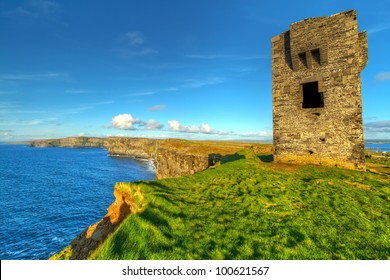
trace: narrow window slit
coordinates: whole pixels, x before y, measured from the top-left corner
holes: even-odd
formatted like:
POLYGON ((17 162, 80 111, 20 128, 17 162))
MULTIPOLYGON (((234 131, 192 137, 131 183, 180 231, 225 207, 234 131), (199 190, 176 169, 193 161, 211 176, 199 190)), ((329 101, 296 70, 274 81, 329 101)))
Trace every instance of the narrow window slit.
POLYGON ((306 53, 304 51, 303 53, 299 53, 298 55, 300 60, 303 66, 304 65, 306 67, 308 66, 307 63, 306 53))
POLYGON ((313 60, 314 61, 319 65, 321 65, 320 49, 315 49, 310 51, 312 52, 311 53, 313 60))

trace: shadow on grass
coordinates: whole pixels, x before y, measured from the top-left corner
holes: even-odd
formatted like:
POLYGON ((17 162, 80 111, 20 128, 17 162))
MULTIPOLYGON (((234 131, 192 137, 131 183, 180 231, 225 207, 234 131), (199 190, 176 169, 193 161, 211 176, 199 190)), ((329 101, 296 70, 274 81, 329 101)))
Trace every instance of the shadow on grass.
POLYGON ((273 162, 274 160, 274 156, 271 154, 267 154, 263 155, 259 155, 258 158, 263 162, 270 163, 268 162, 273 162))
POLYGON ((171 189, 164 185, 158 182, 154 181, 146 181, 142 182, 146 185, 147 185, 153 188, 153 189, 157 189, 165 192, 166 193, 172 194, 174 192, 171 189))
POLYGON ((139 217, 144 220, 152 224, 157 227, 165 227, 169 229, 170 229, 169 223, 158 213, 147 208, 143 213, 139 214, 139 217))
POLYGON ((118 231, 113 237, 112 241, 111 254, 115 256, 121 256, 121 255, 123 252, 123 247, 122 245, 126 242, 129 237, 123 232, 125 231, 118 231))
POLYGON ((237 153, 233 154, 232 154, 221 156, 223 155, 217 154, 209 154, 208 159, 209 157, 209 164, 210 166, 214 166, 217 162, 220 162, 222 164, 229 163, 227 162, 232 162, 237 160, 244 159, 245 157, 244 155, 240 155, 237 153))
POLYGON ((286 246, 291 248, 296 247, 299 243, 303 242, 306 238, 304 234, 297 230, 292 229, 292 230, 289 231, 287 242, 286 246))

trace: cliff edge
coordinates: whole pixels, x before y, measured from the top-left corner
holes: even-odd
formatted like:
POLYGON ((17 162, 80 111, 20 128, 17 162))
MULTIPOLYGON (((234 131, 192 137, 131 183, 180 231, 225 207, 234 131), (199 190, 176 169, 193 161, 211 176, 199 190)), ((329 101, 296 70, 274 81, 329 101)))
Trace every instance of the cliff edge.
POLYGON ((116 183, 114 190, 115 201, 111 204, 107 210, 107 214, 97 223, 90 226, 79 235, 64 249, 50 258, 50 259, 55 260, 63 259, 78 260, 86 259, 90 254, 93 251, 106 239, 108 235, 114 232, 126 217, 130 214, 141 213, 146 206, 146 202, 139 186, 132 185, 121 183, 116 183))
POLYGON ((121 156, 130 157, 138 159, 145 159, 154 161, 156 168, 156 179, 180 177, 187 175, 191 175, 204 170, 212 166, 222 158, 227 155, 232 155, 241 150, 250 148, 258 151, 268 152, 272 152, 272 146, 259 144, 235 142, 209 141, 193 141, 178 139, 164 139, 132 138, 114 137, 106 138, 84 137, 70 137, 61 139, 39 140, 29 142, 31 147, 57 147, 80 148, 107 148, 109 156, 121 156))
MULTIPOLYGON (((93 138, 77 138, 34 141, 29 144, 33 147, 95 147, 106 147, 110 156, 124 156, 152 160, 156 163, 156 179, 179 177, 196 173, 205 170, 219 162, 224 162, 241 157, 237 152, 244 149, 249 150, 255 154, 272 151, 273 146, 249 143, 210 141, 192 141, 176 139, 166 139, 162 140, 141 138, 109 138, 105 139, 93 138)), ((97 223, 90 226, 78 236, 62 251, 54 255, 49 259, 87 259, 111 233, 115 232, 128 215, 144 212, 147 202, 139 185, 130 183, 117 183, 114 188, 115 200, 107 210, 107 214, 97 223)))
POLYGON ((108 143, 106 138, 90 137, 68 137, 66 138, 56 139, 40 140, 36 140, 29 142, 29 146, 32 147, 55 147, 78 148, 107 148, 108 143))

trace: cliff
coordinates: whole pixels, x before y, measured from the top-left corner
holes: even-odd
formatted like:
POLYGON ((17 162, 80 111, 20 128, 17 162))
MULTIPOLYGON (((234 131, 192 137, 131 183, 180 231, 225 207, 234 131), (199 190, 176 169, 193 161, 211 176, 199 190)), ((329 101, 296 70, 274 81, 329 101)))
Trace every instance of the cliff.
POLYGON ((146 202, 139 186, 128 184, 116 183, 114 190, 115 201, 111 204, 107 210, 107 214, 97 223, 90 226, 79 235, 64 249, 50 258, 51 259, 62 259, 79 260, 88 258, 91 252, 95 250, 107 237, 110 234, 114 232, 128 215, 142 212, 146 206, 146 202))
MULTIPOLYGON (((110 138, 108 141, 108 151, 109 155, 127 156, 137 158, 153 160, 156 166, 156 179, 175 177, 192 174, 206 169, 210 166, 208 154, 201 154, 189 149, 183 150, 183 144, 179 145, 182 141, 173 139, 165 140, 138 138, 110 138)), ((189 142, 186 141, 188 146, 190 146, 189 142)))
POLYGON ((103 138, 91 137, 69 137, 65 138, 58 139, 40 140, 36 140, 29 142, 29 146, 32 147, 57 147, 80 148, 107 148, 108 143, 107 139, 103 138))
POLYGON ((143 159, 147 159, 154 160, 157 152, 158 142, 161 141, 156 139, 140 138, 122 138, 112 137, 107 139, 108 154, 115 156, 126 156, 143 159))
POLYGON ((213 165, 222 158, 228 155, 233 155, 241 150, 250 148, 259 153, 260 151, 267 152, 272 152, 272 146, 249 143, 214 141, 192 141, 177 139, 167 139, 129 138, 112 137, 108 138, 80 137, 69 137, 69 138, 46 140, 37 140, 30 143, 30 147, 84 147, 107 148, 109 155, 116 156, 126 156, 141 159, 154 160, 156 167, 156 175, 157 179, 178 177, 197 173, 206 169, 213 165))
MULTIPOLYGON (((239 151, 246 149, 252 155, 272 151, 272 146, 248 143, 213 141, 192 141, 176 139, 166 139, 162 140, 139 138, 111 138, 98 140, 92 139, 93 143, 104 143, 103 147, 107 148, 109 155, 116 155, 153 160, 156 164, 156 175, 157 179, 179 177, 193 174, 205 170, 219 162, 233 161, 244 157, 239 151)), ((110 234, 114 233, 128 215, 143 212, 148 203, 143 194, 156 191, 156 186, 151 187, 145 182, 142 186, 136 183, 116 183, 114 190, 115 202, 108 208, 108 212, 102 220, 86 229, 70 243, 70 245, 57 254, 50 259, 86 259, 107 239, 110 234), (148 187, 152 190, 147 191, 148 187)), ((73 138, 32 142, 31 146, 60 146, 69 147, 79 146, 91 147, 90 138, 74 139, 73 138)))
POLYGON ((272 152, 272 146, 249 143, 214 141, 193 141, 178 139, 166 139, 162 140, 156 139, 134 138, 110 138, 108 141, 108 153, 111 155, 132 156, 130 157, 149 159, 154 161, 156 165, 156 179, 180 177, 187 175, 191 175, 204 170, 213 165, 227 155, 232 155, 241 150, 250 148, 258 152, 272 152))
MULTIPOLYGON (((56 259, 79 258, 88 255, 87 259, 100 260, 193 260, 224 259, 228 260, 263 259, 389 259, 390 245, 387 238, 390 234, 388 175, 318 166, 268 162, 267 157, 272 154, 256 154, 248 149, 229 157, 229 163, 189 176, 172 179, 117 184, 115 188, 117 201, 112 205, 102 222, 89 228, 81 237, 75 239, 56 259), (119 226, 114 224, 123 213, 130 213, 119 226), (102 242, 98 241, 111 227, 116 229, 102 242), (92 241, 98 244, 96 250, 90 245, 92 241), (83 250, 83 254, 74 253, 83 250)), ((221 158, 222 164, 227 158, 221 158)))
POLYGON ((209 168, 210 164, 209 155, 184 154, 177 151, 164 148, 161 148, 157 154, 156 169, 156 179, 167 178, 171 178, 183 176, 187 175, 191 175, 209 168))

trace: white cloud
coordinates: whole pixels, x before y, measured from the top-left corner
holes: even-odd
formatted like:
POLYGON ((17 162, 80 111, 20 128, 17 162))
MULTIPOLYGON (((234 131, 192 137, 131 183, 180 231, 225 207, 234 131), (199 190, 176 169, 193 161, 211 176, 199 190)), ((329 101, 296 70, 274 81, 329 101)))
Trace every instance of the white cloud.
POLYGON ((29 0, 26 5, 16 7, 16 8, 5 11, 1 13, 3 15, 9 17, 15 17, 26 18, 24 17, 33 18, 38 18, 44 16, 48 16, 57 12, 61 9, 59 5, 56 1, 42 0, 29 0))
POLYGON ((33 119, 29 120, 25 119, 9 120, 0 120, 2 126, 35 126, 44 124, 47 125, 53 125, 58 120, 55 118, 44 118, 42 119, 33 119))
POLYGON ((124 58, 140 57, 158 54, 158 51, 145 45, 145 41, 144 37, 142 33, 137 31, 132 31, 123 34, 118 37, 117 42, 119 47, 114 48, 113 51, 124 58))
POLYGON ((134 56, 144 56, 156 54, 160 53, 156 50, 151 48, 146 48, 138 51, 130 52, 127 54, 134 56))
POLYGON ((202 123, 201 125, 197 126, 194 125, 190 126, 180 124, 180 122, 176 120, 170 120, 172 121, 168 121, 169 130, 177 132, 197 133, 212 134, 221 134, 222 132, 217 131, 213 129, 212 129, 210 125, 206 123, 202 123))
MULTIPOLYGON (((214 133, 215 131, 211 128, 209 124, 205 123, 202 123, 199 128, 200 128, 200 131, 204 133, 214 133)), ((219 132, 218 133, 219 135, 219 132)))
POLYGON ((76 94, 80 94, 89 93, 92 91, 81 89, 69 89, 65 91, 65 93, 76 94))
POLYGON ((236 137, 243 138, 270 138, 272 135, 272 133, 264 131, 257 132, 239 133, 232 131, 227 132, 214 129, 207 123, 203 123, 198 126, 194 125, 189 126, 187 125, 182 125, 179 121, 175 120, 169 120, 168 123, 169 130, 173 132, 192 133, 199 133, 211 135, 216 135, 236 137))
POLYGON ((174 92, 180 90, 180 88, 178 87, 168 87, 170 88, 165 88, 153 90, 148 91, 148 90, 145 91, 128 94, 130 96, 148 96, 155 95, 160 93, 169 92, 174 92))
POLYGON ((11 130, 0 130, 0 140, 8 140, 12 138, 13 136, 13 132, 15 131, 11 130))
POLYGON ((264 131, 259 131, 261 132, 256 132, 240 133, 236 133, 237 136, 246 137, 267 137, 272 136, 272 133, 264 131))
POLYGON ((0 130, 0 140, 2 141, 6 141, 12 139, 13 135, 13 134, 6 132, 1 132, 0 130))
POLYGON ((34 0, 30 2, 30 5, 36 9, 38 11, 44 14, 48 14, 56 12, 59 8, 59 6, 55 1, 41 0, 34 0))
POLYGON ((98 106, 107 105, 115 103, 114 101, 110 100, 106 101, 102 101, 93 103, 86 104, 89 106, 98 106))
POLYGON ((390 80, 390 72, 382 72, 378 73, 375 77, 375 80, 382 81, 386 80, 390 80))
POLYGON ((232 131, 222 131, 212 128, 210 124, 206 123, 202 123, 199 125, 184 125, 177 120, 168 120, 168 126, 165 130, 163 124, 155 120, 150 120, 146 121, 135 118, 130 114, 121 114, 112 118, 110 127, 104 126, 102 127, 107 128, 114 128, 122 130, 141 131, 165 131, 171 133, 178 133, 199 134, 211 136, 220 136, 238 138, 270 138, 272 135, 272 133, 266 131, 262 131, 254 133, 239 133, 232 131))
POLYGON ((151 111, 162 111, 166 109, 166 106, 162 104, 158 105, 156 105, 149 108, 148 110, 151 111))
POLYGON ((367 121, 373 121, 378 119, 378 117, 376 116, 368 116, 364 117, 364 120, 367 121))
POLYGON ((84 107, 80 107, 70 108, 68 109, 63 112, 65 114, 71 114, 71 115, 83 113, 83 112, 94 109, 94 107, 92 106, 82 106, 84 107))
POLYGON ((172 121, 168 121, 168 123, 170 130, 176 131, 180 131, 181 130, 181 126, 179 122, 180 121, 174 120, 170 120, 172 121))
POLYGON ((224 82, 224 78, 218 77, 212 77, 208 79, 198 80, 187 80, 187 83, 182 87, 187 88, 200 88, 206 86, 220 84, 224 82))
POLYGON ((261 131, 257 134, 261 137, 271 136, 272 134, 268 132, 262 131, 261 131))
POLYGON ((225 78, 221 77, 209 77, 211 78, 197 79, 189 79, 185 80, 179 85, 166 88, 162 88, 153 90, 147 90, 139 92, 128 94, 130 96, 148 96, 167 93, 170 92, 177 92, 182 90, 191 89, 196 89, 201 88, 207 86, 215 85, 224 83, 225 82, 225 78))
POLYGON ((38 119, 35 119, 30 121, 26 123, 24 124, 26 125, 39 125, 43 123, 43 121, 38 119))
POLYGON ((148 96, 157 94, 160 91, 147 91, 143 92, 139 92, 131 94, 128 95, 132 96, 148 96))
POLYGON ((69 76, 65 73, 47 73, 43 74, 12 74, 0 75, 0 80, 21 81, 42 81, 55 80, 67 78, 69 76))
POLYGON ((1 12, 1 13, 3 16, 12 17, 29 17, 33 18, 38 17, 38 13, 32 11, 23 7, 17 7, 17 8, 1 12))
POLYGON ((111 122, 111 126, 118 129, 129 130, 134 129, 134 125, 142 123, 140 120, 133 118, 134 117, 130 114, 120 114, 112 118, 111 122))
POLYGON ((123 42, 131 46, 138 46, 143 44, 144 42, 144 38, 142 33, 140 32, 128 32, 120 36, 119 41, 123 42))
POLYGON ((154 120, 150 120, 147 122, 146 123, 144 127, 145 130, 159 130, 163 128, 164 126, 164 125, 154 120))
POLYGON ((389 29, 390 29, 390 23, 386 22, 388 23, 381 24, 371 27, 367 30, 367 32, 369 35, 373 35, 373 34, 385 31, 389 29))
POLYGON ((118 47, 120 48, 115 48, 114 47, 113 52, 117 53, 120 57, 127 59, 137 57, 141 57, 153 55, 160 53, 156 50, 151 48, 146 48, 142 49, 125 47, 118 47))
POLYGON ((164 126, 164 125, 154 120, 145 121, 135 118, 130 114, 120 114, 114 117, 113 117, 111 121, 111 125, 108 127, 124 130, 161 130, 164 126))
POLYGON ((390 120, 383 120, 385 121, 370 122, 365 124, 365 128, 366 132, 373 133, 371 132, 380 133, 390 133, 390 120))
POLYGON ((107 134, 101 136, 103 137, 129 137, 129 135, 124 133, 118 133, 114 135, 112 134, 107 134))

